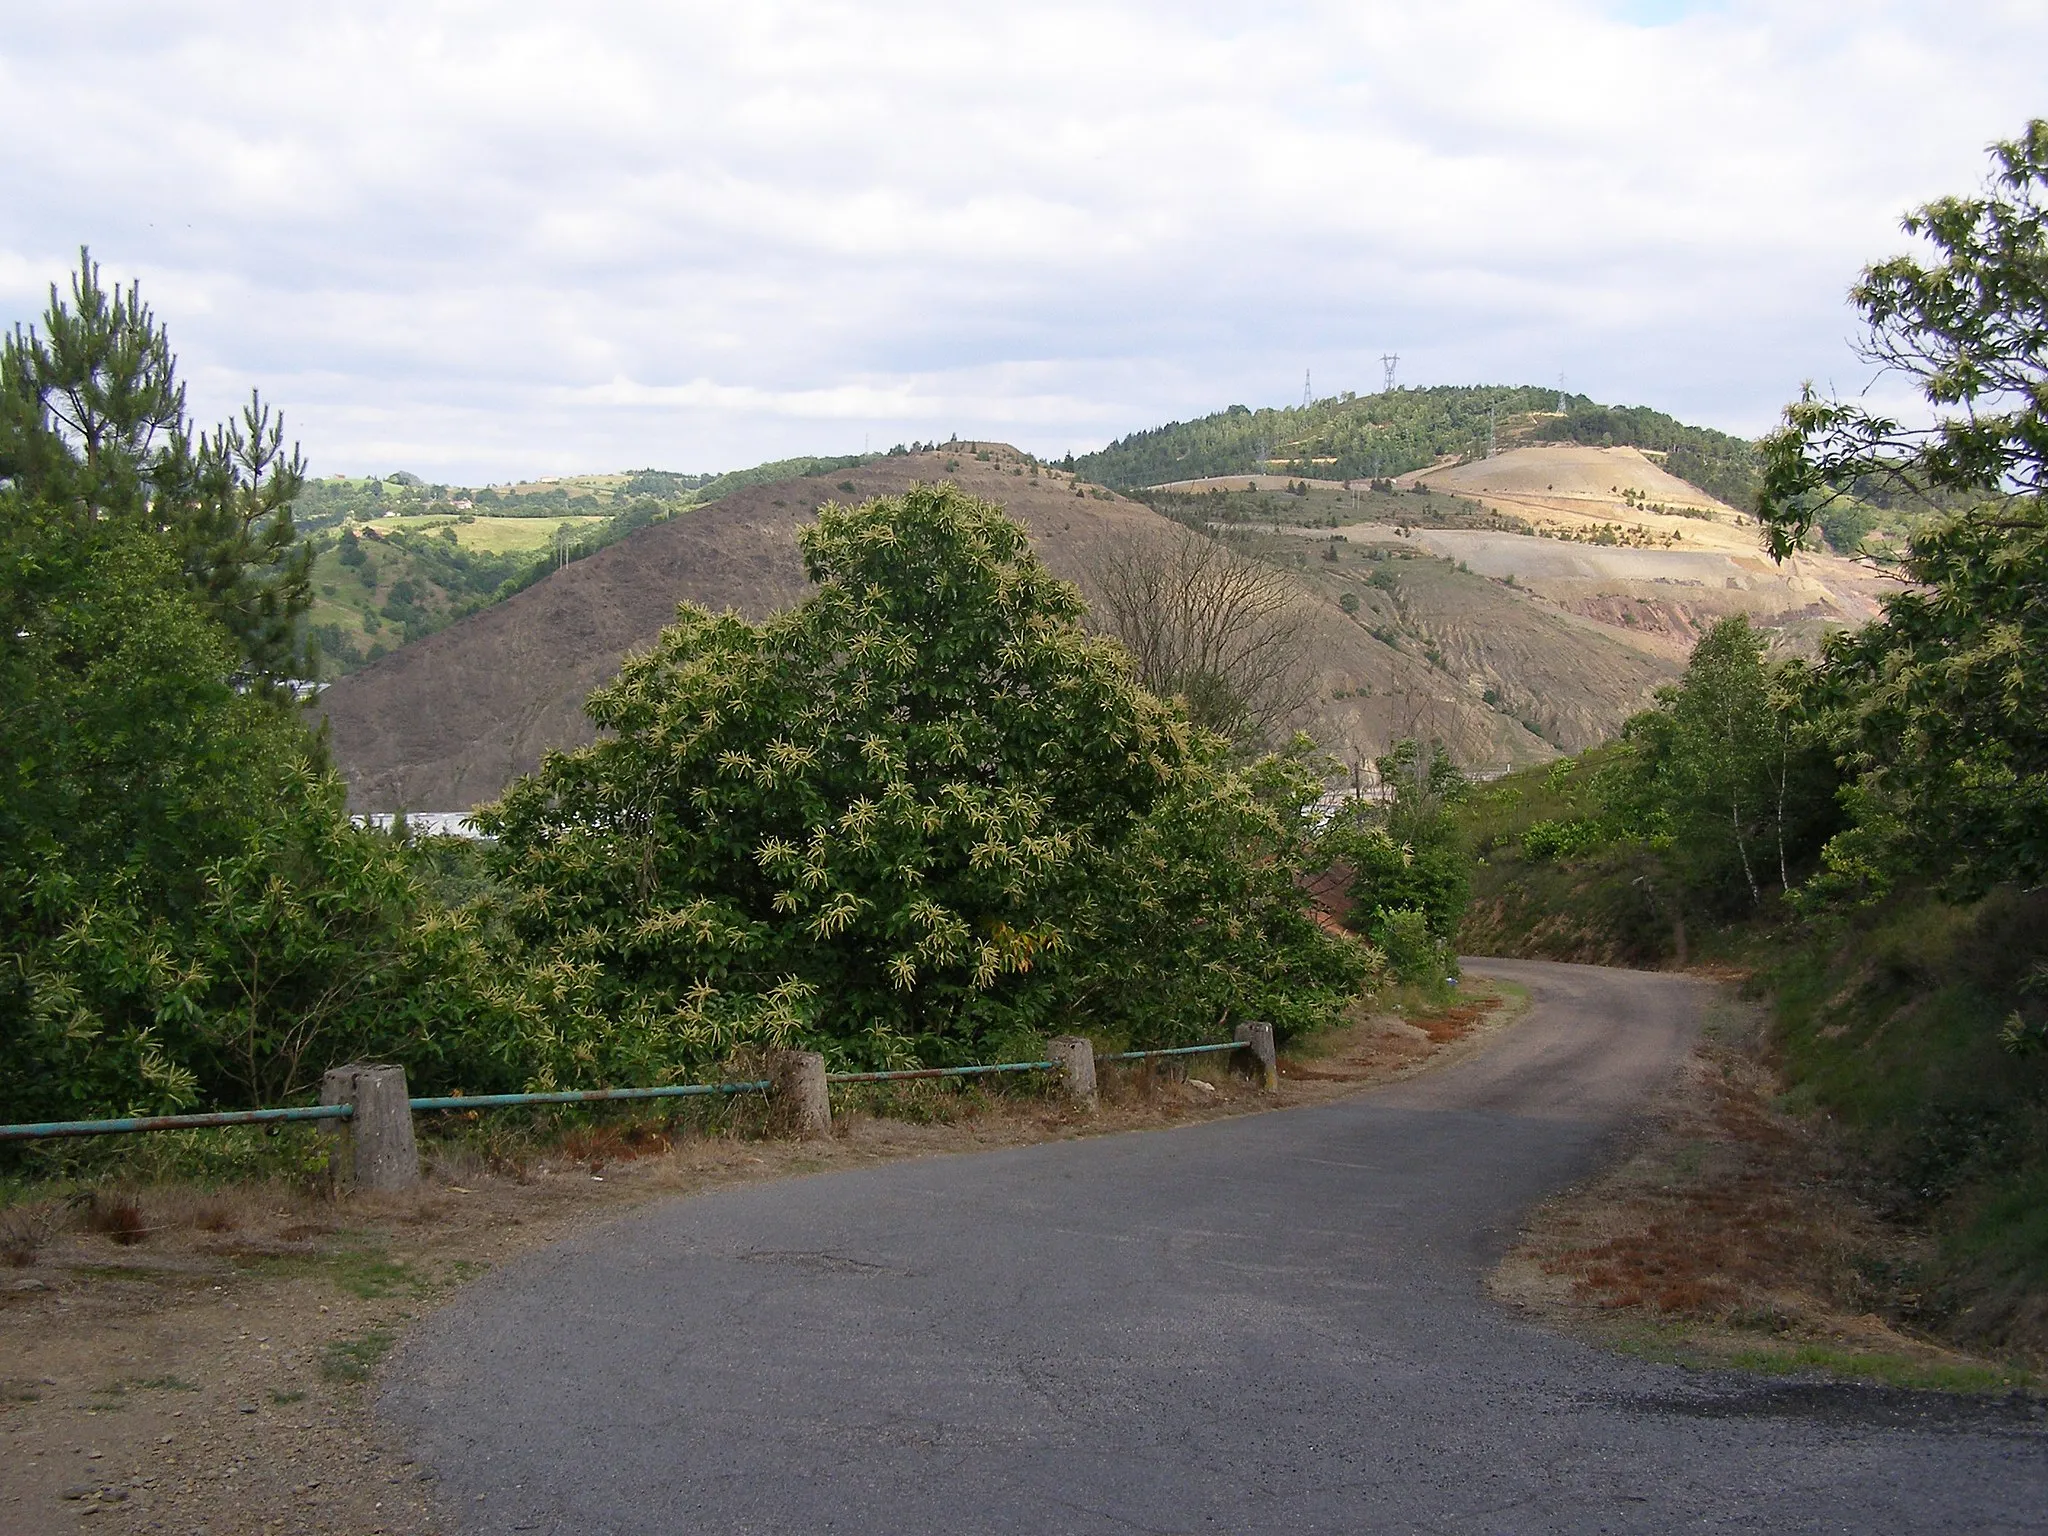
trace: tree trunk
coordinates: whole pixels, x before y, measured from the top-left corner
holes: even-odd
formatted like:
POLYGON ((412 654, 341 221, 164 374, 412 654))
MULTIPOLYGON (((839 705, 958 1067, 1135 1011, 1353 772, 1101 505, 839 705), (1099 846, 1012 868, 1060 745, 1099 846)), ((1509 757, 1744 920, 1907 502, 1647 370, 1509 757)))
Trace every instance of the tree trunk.
POLYGON ((1781 750, 1777 781, 1775 831, 1781 882, 1781 892, 1789 895, 1790 884, 1784 834, 1789 752, 1788 733, 1781 731, 1781 750))
POLYGON ((1747 849, 1741 821, 1739 796, 1731 795, 1731 819, 1734 836, 1754 905, 1761 906, 1761 894, 1747 849))

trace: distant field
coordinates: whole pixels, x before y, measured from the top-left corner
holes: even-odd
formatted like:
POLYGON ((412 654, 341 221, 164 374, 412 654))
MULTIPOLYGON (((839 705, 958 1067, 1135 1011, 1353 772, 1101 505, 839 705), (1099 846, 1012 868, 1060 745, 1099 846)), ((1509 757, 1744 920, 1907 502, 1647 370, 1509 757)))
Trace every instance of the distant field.
POLYGON ((384 519, 368 525, 379 533, 434 531, 445 527, 453 529, 459 546, 492 554, 538 552, 552 545, 557 527, 566 524, 577 529, 602 524, 608 519, 597 516, 566 516, 555 518, 477 516, 472 522, 461 522, 446 516, 430 515, 384 519))

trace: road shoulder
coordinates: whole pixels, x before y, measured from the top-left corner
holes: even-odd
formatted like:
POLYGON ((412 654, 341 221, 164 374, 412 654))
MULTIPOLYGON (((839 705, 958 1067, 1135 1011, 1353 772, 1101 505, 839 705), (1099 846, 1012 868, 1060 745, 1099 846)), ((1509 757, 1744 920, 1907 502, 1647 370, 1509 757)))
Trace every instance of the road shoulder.
POLYGON ((1764 1009, 1724 983, 1709 1002, 1701 1040, 1675 1080, 1625 1134, 1618 1154, 1600 1173, 1538 1205, 1487 1284, 1494 1298, 1547 1326, 1622 1352, 1699 1367, 1732 1367, 1773 1375, 1812 1374, 1912 1387, 1981 1392, 2030 1389, 2037 1379, 2025 1362, 1967 1354, 1913 1329, 1908 1278, 1921 1260, 1921 1239, 1881 1218, 1824 1131, 1794 1119, 1776 1108, 1778 1084, 1761 1057, 1764 1009))

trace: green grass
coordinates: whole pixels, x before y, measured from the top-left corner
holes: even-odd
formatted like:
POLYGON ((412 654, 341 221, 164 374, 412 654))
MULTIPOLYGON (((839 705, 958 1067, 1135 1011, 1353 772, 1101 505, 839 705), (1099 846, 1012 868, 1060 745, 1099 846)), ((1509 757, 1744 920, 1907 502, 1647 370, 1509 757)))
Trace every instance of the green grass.
POLYGON ((2000 1039, 2004 1023, 2016 1010, 2037 1015, 2043 1002, 2028 986, 2029 970, 2048 949, 2048 892, 1996 891, 1976 902, 1954 905, 1925 894, 1905 896, 1787 954, 1784 945, 1766 947, 1777 1008, 1774 1041, 1789 1110, 1829 1118, 1891 1187, 1903 1214, 1926 1223, 1936 1239, 1936 1257, 1923 1281, 1937 1319, 1967 1338, 2000 1342, 2048 1288, 2048 1055, 2015 1055, 2000 1039))
POLYGON ((393 1260, 377 1250, 345 1249, 331 1253, 251 1256, 236 1259, 237 1266, 245 1271, 273 1278, 322 1277, 344 1293, 365 1300, 378 1300, 396 1296, 420 1299, 434 1291, 433 1283, 404 1261, 393 1260))
POLYGON ((557 528, 565 523, 578 531, 598 526, 610 520, 606 516, 566 515, 559 517, 498 517, 479 515, 467 522, 443 514, 385 519, 369 525, 381 533, 434 531, 451 527, 461 547, 493 554, 542 552, 553 545, 557 528))
POLYGON ((1818 1375, 1845 1381, 1867 1382, 1904 1389, 1983 1394, 2036 1389, 2036 1377, 2018 1365, 1926 1359, 1894 1351, 1874 1350, 1812 1340, 1757 1338, 1705 1330, 1682 1324, 1668 1324, 1617 1332, 1606 1341, 1621 1352, 1640 1358, 1697 1369, 1735 1369, 1768 1376, 1818 1375))
POLYGON ((395 1341, 395 1332, 377 1327, 352 1338, 332 1341, 323 1352, 319 1368, 324 1379, 340 1384, 359 1384, 367 1381, 377 1365, 395 1341))

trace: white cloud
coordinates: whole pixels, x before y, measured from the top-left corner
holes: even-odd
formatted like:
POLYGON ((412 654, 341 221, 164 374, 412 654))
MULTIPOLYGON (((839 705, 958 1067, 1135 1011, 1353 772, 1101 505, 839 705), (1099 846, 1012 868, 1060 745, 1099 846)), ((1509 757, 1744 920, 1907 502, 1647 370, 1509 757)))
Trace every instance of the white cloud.
POLYGON ((1549 381, 1744 431, 1760 430, 1807 375, 1859 385, 1842 294, 1859 265, 1897 247, 1904 208, 1980 178, 1983 146, 2040 108, 2036 75, 2048 24, 2042 4, 1618 0, 1314 0, 1257 9, 1181 3, 585 4, 408 3, 286 8, 224 3, 0 7, 0 130, 20 151, 0 166, 0 316, 30 318, 82 239, 114 274, 139 276, 171 328, 201 411, 219 415, 253 383, 283 406, 318 470, 414 468, 469 479, 620 464, 704 468, 951 433, 1007 437, 1051 454, 1226 404, 1290 399, 1309 367, 1321 392, 1376 387, 1380 351, 1399 350, 1406 382, 1549 381))

